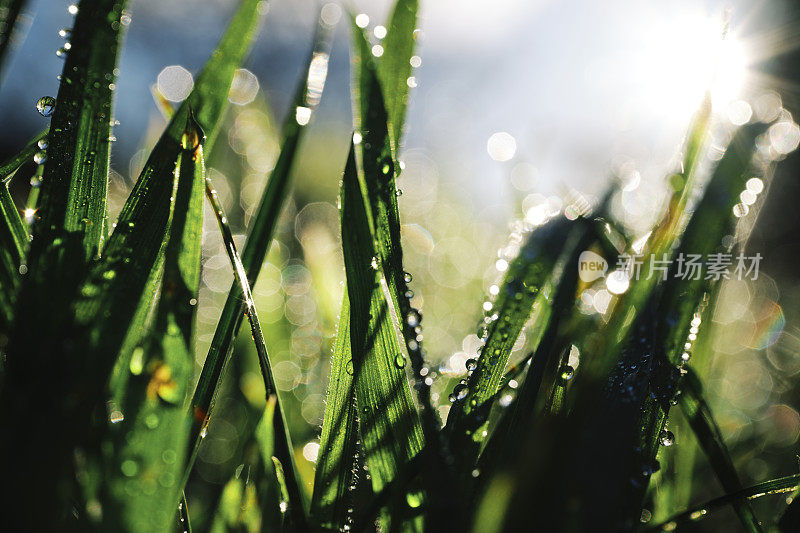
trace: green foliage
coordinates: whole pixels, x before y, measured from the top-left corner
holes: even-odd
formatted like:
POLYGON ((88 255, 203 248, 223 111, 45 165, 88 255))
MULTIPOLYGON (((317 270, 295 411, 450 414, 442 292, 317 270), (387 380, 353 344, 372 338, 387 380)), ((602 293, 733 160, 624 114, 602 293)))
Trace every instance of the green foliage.
MULTIPOLYGON (((797 474, 744 488, 701 387, 713 348, 706 326, 718 304, 719 279, 647 276, 612 296, 602 316, 580 312, 580 293, 601 283, 581 278, 578 259, 588 250, 613 263, 621 252, 642 252, 658 259, 732 252, 742 190, 754 174, 766 176, 774 164, 760 145, 766 125, 754 123, 740 127, 719 162, 708 161, 706 141, 714 124, 708 97, 689 128, 680 170, 667 179, 672 189, 665 215, 645 238, 634 239, 619 229, 610 209, 614 190, 594 209, 580 197, 546 222, 517 235, 520 248, 481 319, 479 356, 467 362, 467 375, 449 390, 452 405, 444 428, 432 385, 438 369, 425 363, 421 312, 413 307, 404 262, 397 180, 417 32, 417 0, 397 0, 379 54, 354 18, 351 22, 354 131, 340 186, 340 221, 345 280, 310 504, 304 484, 311 477, 292 442, 292 400, 278 390, 274 366, 281 355, 262 330, 253 290, 280 225, 302 141, 323 90, 333 29, 323 15, 283 127, 280 152, 250 223, 241 256, 220 200, 206 171, 205 152, 214 149, 233 78, 253 42, 264 3, 242 0, 186 100, 175 110, 161 102, 169 121, 108 234, 109 141, 124 1, 83 0, 79 5, 50 127, 0 167, 0 346, 4 355, 0 378, 0 473, 9 488, 6 519, 13 530, 189 531, 189 503, 203 502, 199 529, 217 532, 274 530, 509 531, 536 528, 549 531, 583 531, 601 524, 612 530, 635 531, 659 460, 684 465, 695 460, 662 451, 675 437, 667 430, 671 406, 678 403, 725 494, 655 526, 667 530, 731 505, 746 531, 761 531, 763 522, 749 502, 760 496, 798 490, 797 474), (216 218, 234 278, 194 391, 197 310, 200 286, 205 193, 216 218), (194 460, 216 416, 215 404, 222 388, 243 413, 234 453, 237 467, 209 484, 194 460), (246 353, 239 354, 229 383, 222 382, 243 318, 248 319, 261 379, 256 387, 248 386, 246 353), (26 207, 36 214, 30 229, 23 220, 7 184, 36 153, 37 167, 26 207), (572 351, 581 353, 579 368, 570 367, 572 351), (529 355, 520 360, 513 352, 522 346, 529 355), (690 350, 699 335, 702 349, 690 350)), ((6 59, 9 37, 24 1, 0 0, 0 67, 6 59)), ((687 504, 692 472, 664 480, 664 500, 687 504)), ((796 518, 794 505, 782 520, 787 530, 796 518)), ((659 509, 662 518, 677 509, 659 509)))

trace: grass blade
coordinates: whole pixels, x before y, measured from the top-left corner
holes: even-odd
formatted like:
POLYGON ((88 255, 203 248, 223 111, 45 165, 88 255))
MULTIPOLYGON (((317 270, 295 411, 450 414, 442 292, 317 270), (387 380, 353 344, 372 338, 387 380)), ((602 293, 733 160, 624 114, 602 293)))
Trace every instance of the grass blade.
POLYGON ((367 227, 374 242, 374 258, 387 283, 391 304, 399 318, 399 325, 411 363, 421 413, 422 425, 426 438, 435 453, 440 453, 441 448, 438 435, 441 424, 437 412, 433 407, 430 398, 430 383, 426 378, 428 371, 425 365, 421 340, 421 315, 419 311, 411 307, 408 283, 412 278, 403 268, 399 215, 397 199, 396 178, 399 167, 389 131, 389 118, 377 67, 373 61, 368 40, 353 18, 351 25, 353 36, 353 77, 354 121, 359 142, 355 143, 357 165, 368 213, 367 227))
POLYGON ((42 146, 46 146, 47 138, 49 128, 45 130, 32 139, 22 150, 0 165, 0 179, 7 184, 13 177, 18 169, 25 163, 31 160, 37 152, 43 149, 42 146))
MULTIPOLYGON (((705 152, 711 117, 711 98, 707 95, 689 127, 683 153, 683 158, 680 172, 670 176, 670 184, 673 190, 667 209, 661 221, 654 229, 642 251, 644 256, 661 258, 666 254, 671 254, 689 215, 685 210, 690 197, 694 194, 698 168, 705 152)), ((630 287, 620 298, 605 330, 612 332, 601 348, 602 355, 587 362, 582 371, 584 379, 603 380, 617 361, 623 344, 629 336, 637 315, 645 309, 648 300, 654 292, 658 278, 654 276, 639 280, 634 280, 630 287)), ((634 249, 629 253, 637 253, 634 249)))
POLYGON ((349 523, 353 496, 350 488, 355 482, 353 471, 353 463, 357 450, 358 433, 357 422, 358 411, 356 406, 349 331, 350 325, 350 307, 346 289, 343 298, 339 322, 331 365, 331 373, 327 396, 310 510, 310 514, 316 525, 324 528, 339 530, 349 523))
POLYGON ((192 529, 190 521, 190 517, 185 492, 183 492, 181 497, 181 501, 179 505, 178 514, 179 521, 178 525, 182 533, 191 533, 192 529))
MULTIPOLYGON (((116 227, 103 249, 103 258, 91 266, 86 283, 82 283, 84 254, 60 254, 61 248, 82 249, 84 237, 67 233, 51 240, 39 239, 39 246, 49 247, 35 266, 29 262, 30 278, 23 284, 17 320, 23 320, 9 344, 7 373, 0 416, 5 427, 30 436, 31 441, 3 441, 3 473, 20 487, 19 495, 38 490, 41 497, 31 512, 21 514, 32 517, 40 515, 43 508, 54 522, 71 512, 66 495, 73 491, 70 458, 74 447, 91 434, 92 411, 104 409, 106 383, 120 352, 112 395, 119 396, 129 375, 130 355, 138 344, 157 288, 163 257, 163 245, 168 226, 174 169, 190 104, 195 111, 197 120, 212 138, 224 106, 235 68, 240 64, 259 19, 259 0, 244 0, 217 49, 200 75, 189 98, 183 103, 152 152, 119 217, 116 227), (31 411, 52 413, 54 424, 44 428, 24 413, 31 411), (23 488, 44 477, 44 472, 55 481, 44 490, 23 488), (38 335, 38 325, 46 320, 50 328, 49 336, 38 335), (59 285, 52 291, 41 287, 44 281, 59 285), (53 431, 61 437, 55 445, 47 436, 53 431), (75 277, 74 283, 64 279, 67 274, 75 277), (41 395, 41 390, 49 390, 51 395, 41 395), (25 298, 26 286, 31 294, 25 298)), ((19 503, 20 511, 35 504, 27 500, 19 503)), ((89 441, 91 450, 99 444, 89 441)), ((51 132, 59 126, 55 120, 51 132)))
POLYGON ((481 426, 486 423, 513 347, 522 330, 532 313, 537 299, 542 313, 541 318, 544 323, 548 322, 550 303, 547 297, 540 298, 540 291, 548 281, 561 255, 562 246, 575 229, 573 221, 563 218, 550 222, 532 232, 516 258, 511 262, 491 311, 487 312, 481 332, 485 342, 477 362, 470 362, 469 366, 475 365, 465 384, 459 385, 454 393, 455 401, 448 416, 447 429, 452 432, 453 446, 460 450, 464 468, 468 468, 476 458, 480 443, 481 426))
POLYGON ((205 169, 201 141, 202 134, 190 118, 176 171, 176 191, 165 256, 164 274, 153 329, 131 364, 131 377, 127 393, 119 406, 123 420, 111 419, 114 455, 109 462, 105 477, 110 497, 105 498, 107 508, 103 517, 107 528, 140 531, 162 530, 172 524, 182 491, 179 481, 182 475, 187 432, 180 430, 186 426, 186 404, 193 376, 195 311, 199 287, 205 169))
POLYGON ((672 531, 683 525, 687 525, 707 517, 710 513, 723 508, 737 501, 758 499, 764 496, 792 492, 800 487, 800 474, 794 474, 761 483, 715 498, 672 517, 662 523, 652 526, 646 530, 651 532, 662 531, 672 531))
MULTIPOLYGON (((348 297, 350 312, 340 317, 340 321, 349 321, 349 327, 340 329, 340 335, 349 335, 349 350, 334 355, 342 359, 349 357, 344 363, 347 371, 353 373, 356 403, 359 417, 359 429, 371 477, 373 490, 377 493, 401 472, 410 460, 422 450, 423 444, 421 424, 414 405, 404 368, 406 363, 401 351, 384 292, 379 269, 373 268, 374 251, 366 189, 363 178, 358 171, 354 150, 351 149, 342 184, 341 203, 342 235, 348 297)), ((421 495, 415 493, 412 497, 421 500, 421 495)))
POLYGON ((387 34, 382 44, 384 52, 377 66, 386 105, 387 116, 391 131, 395 153, 399 153, 399 147, 403 132, 409 89, 408 81, 412 70, 411 59, 414 54, 415 44, 415 31, 417 23, 418 0, 397 0, 387 28, 387 34))
POLYGON ((0 187, 0 323, 0 332, 6 335, 13 320, 15 296, 19 286, 20 270, 24 262, 29 240, 28 232, 21 218, 18 210, 8 190, 7 184, 3 183, 0 187))
MULTIPOLYGON (((290 436, 278 395, 260 323, 245 269, 237 250, 227 220, 215 191, 209 180, 206 180, 206 195, 209 199, 219 225, 230 261, 233 267, 234 277, 240 287, 246 307, 246 315, 249 321, 267 396, 267 402, 275 401, 275 414, 272 418, 272 425, 275 459, 279 465, 284 465, 290 474, 283 477, 283 468, 281 468, 281 477, 289 495, 285 503, 293 526, 302 530, 306 523, 304 511, 303 493, 300 489, 294 464, 293 449, 290 436)), ((187 479, 195 457, 190 456, 184 478, 187 479)))
MULTIPOLYGON (((293 106, 294 113, 290 112, 284 124, 284 142, 279 157, 266 185, 250 227, 241 258, 250 285, 254 286, 274 236, 275 228, 288 192, 289 181, 294 165, 298 147, 305 133, 305 127, 320 100, 326 78, 332 28, 320 19, 313 48, 307 63, 304 77, 298 85, 293 106)), ((245 308, 239 284, 234 283, 229 292, 194 393, 191 406, 196 422, 193 427, 190 445, 195 453, 201 429, 211 414, 217 388, 245 313, 245 308)))
MULTIPOLYGON (((80 6, 71 35, 71 46, 67 54, 50 129, 48 153, 40 195, 40 208, 37 214, 38 223, 34 225, 34 237, 44 245, 63 232, 79 235, 84 261, 99 255, 106 229, 104 225, 109 162, 112 113, 112 100, 121 28, 120 17, 125 3, 118 0, 83 0, 80 6), (97 24, 97 20, 104 20, 106 24, 97 24)), ((32 266, 36 266, 36 256, 46 250, 35 243, 31 249, 32 266)), ((68 249, 64 253, 77 254, 79 250, 68 249)), ((68 241, 77 243, 79 239, 72 238, 68 241)))
MULTIPOLYGON (((720 430, 702 393, 702 385, 694 373, 690 369, 684 379, 682 393, 679 397, 679 404, 687 419, 717 478, 725 491, 729 493, 733 493, 742 490, 743 486, 725 444, 720 430)), ((742 498, 731 500, 733 507, 747 531, 761 531, 760 524, 751 507, 742 498)))
POLYGON ((286 527, 286 515, 291 499, 282 466, 278 472, 279 461, 275 457, 275 437, 273 429, 275 422, 275 414, 277 399, 276 394, 270 394, 266 403, 263 414, 254 432, 260 455, 260 462, 264 469, 268 479, 269 489, 275 489, 259 495, 262 520, 261 530, 273 529, 280 530, 286 527))

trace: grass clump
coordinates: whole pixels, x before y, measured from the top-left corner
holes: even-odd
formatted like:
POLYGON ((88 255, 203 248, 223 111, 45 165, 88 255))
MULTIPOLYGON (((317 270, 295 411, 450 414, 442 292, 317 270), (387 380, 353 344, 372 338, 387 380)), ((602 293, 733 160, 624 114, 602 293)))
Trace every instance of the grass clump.
MULTIPOLYGON (((740 196, 755 175, 767 181, 779 158, 765 149, 767 124, 754 122, 737 129, 719 162, 708 163, 709 135, 713 125, 710 98, 701 105, 688 132, 680 170, 669 176, 671 198, 661 220, 643 239, 629 235, 613 215, 614 188, 595 206, 580 197, 515 236, 520 245, 491 301, 483 303, 479 355, 466 361, 465 377, 451 386, 449 411, 438 405, 432 386, 438 378, 423 349, 422 312, 412 304, 412 276, 404 262, 397 183, 417 24, 417 0, 397 0, 380 53, 376 55, 357 17, 349 21, 352 43, 354 129, 340 187, 340 224, 345 277, 315 472, 311 476, 297 465, 289 413, 275 382, 274 352, 262 329, 253 293, 286 203, 299 146, 324 87, 332 29, 323 16, 283 129, 280 153, 255 209, 241 254, 205 161, 213 157, 233 76, 246 57, 264 7, 259 0, 242 0, 187 99, 175 109, 162 105, 169 120, 114 223, 108 219, 109 154, 118 50, 127 15, 121 0, 84 0, 79 3, 57 98, 39 105, 50 127, 0 167, 0 337, 4 356, 0 376, 0 468, 9 491, 6 516, 15 529, 169 531, 177 528, 220 531, 362 531, 671 530, 730 505, 745 531, 758 531, 781 517, 758 515, 751 504, 756 497, 798 489, 798 475, 743 486, 703 391, 703 359, 711 357, 708 325, 717 304, 721 277, 681 277, 678 257, 742 253, 742 240, 732 239, 747 209, 740 196), (235 340, 244 319, 249 322, 264 393, 244 428, 241 469, 205 500, 192 494, 195 462, 214 417, 227 366, 238 373, 235 340), (719 497, 654 524, 641 524, 654 507, 692 486, 692 471, 651 483, 663 463, 678 462, 670 420, 679 408, 724 491, 719 497), (234 277, 198 378, 194 377, 204 216, 215 217, 234 277), (624 277, 601 313, 581 313, 579 296, 605 282, 583 277, 582 262, 586 254, 613 264, 626 257, 643 256, 642 269, 652 269, 656 260, 672 260, 663 277, 624 277), (31 220, 23 220, 8 189, 9 180, 32 158, 37 166, 29 199, 31 220), (524 330, 528 356, 508 364, 524 330), (194 500, 207 507, 192 516, 194 500)), ((797 512, 793 504, 780 523, 787 530, 797 512)), ((5 56, 8 29, 0 35, 0 60, 5 56)), ((4 2, 15 17, 24 2, 4 2)))

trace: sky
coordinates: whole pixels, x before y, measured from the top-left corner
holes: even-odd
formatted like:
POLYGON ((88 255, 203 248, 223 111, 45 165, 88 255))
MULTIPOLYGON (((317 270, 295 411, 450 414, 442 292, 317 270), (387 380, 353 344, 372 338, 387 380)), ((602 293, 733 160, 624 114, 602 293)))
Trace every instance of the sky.
MULTIPOLYGON (((769 0, 757 3, 718 0, 626 1, 622 0, 553 2, 546 0, 434 0, 421 3, 420 67, 414 72, 417 87, 412 90, 405 153, 412 160, 425 161, 425 172, 436 175, 469 204, 497 221, 514 218, 527 194, 564 195, 572 189, 591 195, 601 194, 612 173, 623 171, 646 185, 660 186, 680 147, 683 134, 716 69, 723 87, 714 97, 720 113, 743 93, 752 96, 767 89, 743 74, 759 56, 750 44, 777 27, 769 0), (486 143, 499 132, 500 146, 502 162, 492 158, 486 143), (725 20, 730 21, 725 50, 719 48, 725 20)), ((196 75, 221 32, 235 4, 232 0, 133 0, 129 8, 132 17, 121 58, 116 111, 119 122, 112 163, 122 174, 157 112, 149 89, 164 67, 180 65, 196 75)), ((61 61, 54 52, 63 44, 56 30, 71 23, 65 0, 32 0, 34 11, 28 37, 17 51, 0 90, 0 113, 5 123, 0 139, 8 143, 41 129, 45 122, 34 110, 39 96, 56 94, 61 61)), ((308 49, 319 4, 311 0, 273 0, 248 64, 279 116, 286 112, 288 99, 308 49)), ((331 59, 329 81, 318 117, 316 142, 330 144, 343 162, 349 131, 349 65, 346 28, 340 22, 331 59)), ((386 20, 389 1, 355 1, 350 9, 370 16, 369 30, 386 20)))

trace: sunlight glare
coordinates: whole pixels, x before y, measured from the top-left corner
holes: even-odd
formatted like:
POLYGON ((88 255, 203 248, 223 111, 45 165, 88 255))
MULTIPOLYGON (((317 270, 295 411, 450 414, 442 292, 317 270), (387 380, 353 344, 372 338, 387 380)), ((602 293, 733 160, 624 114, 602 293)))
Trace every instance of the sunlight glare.
POLYGON ((710 91, 713 109, 723 112, 727 105, 741 97, 747 73, 747 53, 742 43, 732 31, 723 36, 724 25, 719 18, 702 16, 682 16, 679 22, 663 22, 648 32, 647 41, 641 51, 641 64, 638 74, 641 89, 667 114, 685 114, 694 112, 699 106, 706 91, 710 91))

